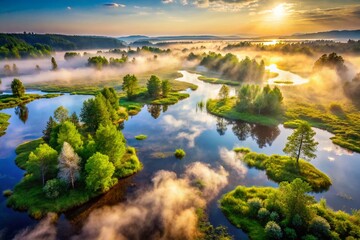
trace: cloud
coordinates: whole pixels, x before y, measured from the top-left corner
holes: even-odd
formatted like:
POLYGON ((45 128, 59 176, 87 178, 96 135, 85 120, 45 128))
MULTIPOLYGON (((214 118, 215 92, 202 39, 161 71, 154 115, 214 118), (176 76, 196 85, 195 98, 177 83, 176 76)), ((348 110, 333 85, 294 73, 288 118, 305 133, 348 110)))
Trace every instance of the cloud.
POLYGON ((72 10, 72 7, 68 6, 67 9, 68 10, 72 10))
POLYGON ((162 0, 162 3, 166 4, 173 3, 174 3, 174 0, 162 0))
POLYGON ((38 224, 33 228, 26 228, 25 230, 21 231, 15 236, 13 240, 31 240, 35 239, 40 240, 49 240, 56 239, 56 228, 54 224, 53 223, 55 218, 55 214, 48 214, 46 218, 44 219, 38 224))
POLYGON ((188 130, 191 132, 180 132, 176 137, 176 139, 184 139, 188 140, 188 147, 195 147, 195 140, 198 136, 202 135, 201 134, 204 130, 204 128, 196 127, 192 127, 188 130))
POLYGON ((172 128, 180 128, 184 126, 185 124, 186 123, 182 120, 178 120, 176 119, 171 115, 164 115, 162 119, 164 123, 172 128))
POLYGON ((103 4, 103 6, 115 8, 119 8, 119 7, 123 8, 127 6, 126 5, 117 3, 107 3, 103 4))
POLYGON ((257 4, 259 0, 188 0, 184 1, 181 1, 187 3, 182 5, 184 5, 191 4, 199 8, 207 8, 214 11, 225 12, 236 12, 244 10, 242 9, 250 8, 257 4))
POLYGON ((244 177, 247 173, 248 170, 246 166, 244 165, 235 152, 224 147, 221 147, 219 151, 220 157, 223 162, 237 172, 237 173, 240 177, 244 177))

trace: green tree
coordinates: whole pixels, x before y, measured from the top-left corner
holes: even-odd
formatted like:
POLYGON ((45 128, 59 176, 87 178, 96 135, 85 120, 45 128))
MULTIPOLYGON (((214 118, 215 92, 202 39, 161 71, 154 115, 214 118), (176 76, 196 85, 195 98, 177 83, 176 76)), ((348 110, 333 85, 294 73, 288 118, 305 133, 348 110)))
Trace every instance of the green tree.
POLYGON ((83 143, 82 138, 81 140, 81 135, 76 128, 76 127, 72 122, 66 121, 60 125, 59 131, 57 139, 58 146, 63 146, 64 142, 68 142, 75 150, 79 150, 82 147, 83 143))
POLYGON ((91 66, 95 67, 99 70, 100 70, 105 66, 109 65, 109 61, 104 57, 102 56, 96 56, 88 58, 88 65, 91 66))
POLYGON ((283 206, 287 220, 290 222, 293 221, 295 216, 300 216, 302 222, 307 222, 310 217, 310 211, 308 206, 310 206, 314 198, 306 194, 312 190, 310 185, 306 182, 302 181, 301 179, 297 178, 290 183, 286 182, 280 183, 279 189, 281 194, 281 198, 280 200, 283 206))
POLYGON ((51 58, 52 70, 57 70, 58 66, 56 61, 54 57, 51 58))
POLYGON ((74 188, 75 181, 79 178, 80 162, 80 158, 74 151, 70 144, 66 142, 64 142, 62 148, 62 149, 58 158, 58 168, 59 170, 58 177, 68 183, 71 184, 72 188, 74 188))
POLYGON ((282 232, 281 228, 277 223, 273 221, 270 221, 266 224, 265 229, 265 234, 266 232, 267 239, 273 239, 271 240, 277 239, 281 239, 283 235, 282 232))
POLYGON ((125 139, 122 133, 118 130, 116 128, 113 124, 109 124, 104 126, 100 125, 97 131, 95 136, 96 148, 97 151, 108 156, 110 161, 114 164, 115 168, 118 168, 121 163, 122 158, 125 153, 125 139))
POLYGON ((135 91, 138 87, 138 80, 136 76, 134 75, 126 74, 128 75, 124 76, 123 81, 122 89, 127 92, 127 96, 129 99, 133 99, 134 95, 135 95, 135 91))
POLYGON ((42 144, 38 147, 34 150, 34 151, 30 153, 29 158, 26 164, 26 168, 27 172, 31 174, 36 178, 41 178, 43 186, 44 186, 48 175, 53 174, 56 170, 57 151, 50 147, 50 146, 46 144, 42 144))
POLYGON ((116 92, 114 88, 109 88, 105 87, 101 92, 101 93, 104 97, 110 104, 111 106, 114 110, 118 110, 119 106, 119 99, 116 92))
POLYGON ((148 94, 149 92, 150 97, 155 98, 159 98, 161 96, 162 86, 162 81, 157 77, 158 76, 152 75, 148 81, 147 84, 148 94))
POLYGON ((226 101, 229 97, 230 90, 228 86, 224 85, 222 85, 221 89, 220 89, 218 94, 221 100, 226 101))
POLYGON ((22 97, 25 93, 25 88, 23 84, 20 80, 15 78, 15 80, 14 78, 11 84, 11 87, 13 95, 17 97, 22 97))
POLYGON ((63 123, 65 121, 69 118, 69 115, 68 111, 65 107, 61 106, 57 108, 54 112, 54 117, 59 123, 63 123))
POLYGON ((171 86, 169 80, 163 80, 162 83, 162 95, 163 97, 167 97, 171 90, 171 86))
POLYGON ((109 160, 109 157, 98 152, 91 156, 88 160, 85 166, 85 170, 87 175, 86 178, 86 185, 88 189, 94 191, 94 192, 98 191, 105 192, 109 190, 117 181, 117 179, 112 177, 115 171, 115 167, 113 165, 109 160))
POLYGON ((78 115, 77 116, 76 112, 73 112, 68 119, 71 123, 72 122, 78 129, 80 126, 80 121, 78 115))
POLYGON ((312 130, 310 125, 306 122, 302 121, 298 126, 296 130, 287 138, 288 142, 287 141, 285 148, 282 150, 286 153, 291 157, 295 158, 298 165, 299 163, 299 159, 301 156, 305 159, 310 160, 317 157, 315 153, 317 148, 318 142, 314 141, 314 137, 316 133, 312 130))
POLYGON ((45 142, 48 143, 50 142, 51 134, 52 130, 57 126, 56 120, 55 122, 52 116, 50 116, 45 129, 43 131, 43 137, 42 137, 45 142))

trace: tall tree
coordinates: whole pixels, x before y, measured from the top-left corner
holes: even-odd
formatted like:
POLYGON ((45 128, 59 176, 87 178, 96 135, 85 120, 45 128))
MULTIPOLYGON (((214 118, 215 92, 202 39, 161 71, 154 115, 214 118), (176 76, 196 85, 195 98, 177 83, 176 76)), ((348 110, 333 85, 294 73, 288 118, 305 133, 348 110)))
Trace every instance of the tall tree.
POLYGON ((99 191, 104 192, 110 189, 117 181, 117 179, 112 177, 115 171, 115 167, 113 165, 109 160, 109 157, 98 152, 97 152, 87 160, 85 167, 86 175, 86 185, 88 189, 94 191, 94 192, 99 191))
POLYGON ((78 115, 77 116, 76 112, 74 112, 70 115, 69 120, 71 122, 78 128, 80 127, 80 121, 78 115))
POLYGON ((221 100, 222 100, 226 101, 229 97, 230 90, 228 86, 224 85, 223 84, 220 90, 219 89, 219 94, 218 94, 221 100))
POLYGON ((57 70, 58 66, 56 61, 54 57, 51 58, 52 70, 57 70))
POLYGON ((22 97, 25 93, 25 88, 23 84, 20 80, 15 78, 12 82, 11 85, 12 92, 14 96, 18 97, 22 97))
POLYGON ((310 160, 317 157, 315 153, 317 148, 318 142, 314 141, 314 137, 316 133, 312 130, 310 124, 304 121, 301 121, 298 126, 296 130, 287 138, 288 142, 287 141, 285 148, 282 150, 286 153, 291 157, 295 158, 298 165, 299 161, 299 159, 302 155, 303 159, 310 160))
POLYGON ((69 118, 69 115, 68 111, 65 107, 61 106, 57 108, 54 112, 54 117, 59 123, 63 123, 65 121, 69 118))
POLYGON ((70 144, 66 142, 64 142, 62 148, 62 149, 58 158, 58 166, 59 170, 58 177, 71 184, 72 188, 74 188, 74 185, 77 178, 79 178, 80 163, 81 159, 80 158, 74 151, 70 144))
POLYGON ((162 86, 162 82, 157 76, 153 75, 152 75, 148 81, 147 84, 148 92, 150 96, 150 97, 155 98, 159 98, 161 96, 162 86))
POLYGON ((42 184, 45 185, 46 180, 49 173, 54 173, 55 170, 56 172, 56 165, 57 151, 52 148, 46 144, 42 144, 32 152, 30 153, 28 161, 26 164, 26 169, 28 173, 33 174, 34 177, 43 179, 42 180, 42 184))
POLYGON ((162 95, 163 97, 167 97, 171 90, 171 86, 169 80, 163 80, 162 83, 162 95))
POLYGON ((127 74, 125 77, 124 75, 122 89, 127 92, 127 96, 129 99, 133 99, 134 95, 135 95, 135 91, 138 87, 138 80, 136 76, 135 75, 131 75, 127 74))
POLYGON ((109 124, 104 126, 102 125, 101 124, 96 132, 95 140, 96 144, 96 150, 99 152, 108 156, 110 161, 114 164, 115 168, 119 167, 122 158, 125 153, 125 139, 121 131, 117 130, 115 125, 111 124, 109 124))
POLYGON ((50 142, 51 133, 54 128, 55 128, 57 124, 54 120, 52 116, 50 116, 45 129, 43 131, 43 137, 42 137, 45 142, 48 143, 50 142))
POLYGON ((81 136, 81 135, 76 128, 76 127, 72 122, 66 121, 60 125, 59 132, 57 138, 57 140, 58 146, 62 146, 64 142, 66 142, 70 144, 75 150, 79 150, 82 147, 83 143, 81 136))

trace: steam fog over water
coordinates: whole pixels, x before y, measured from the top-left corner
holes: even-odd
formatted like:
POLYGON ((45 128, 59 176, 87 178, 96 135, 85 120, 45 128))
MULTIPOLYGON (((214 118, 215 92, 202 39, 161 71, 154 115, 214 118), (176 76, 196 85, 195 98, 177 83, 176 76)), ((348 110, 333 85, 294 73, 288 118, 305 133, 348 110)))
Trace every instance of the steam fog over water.
MULTIPOLYGON (((246 234, 229 223, 218 206, 218 201, 223 194, 233 189, 238 185, 253 186, 278 186, 273 182, 268 180, 264 172, 246 167, 236 156, 232 149, 237 146, 249 147, 254 151, 269 154, 283 154, 282 150, 287 137, 292 133, 292 129, 287 129, 282 126, 270 127, 235 121, 228 121, 211 115, 196 107, 199 101, 204 101, 217 95, 221 85, 213 85, 197 80, 198 75, 181 70, 183 77, 178 80, 194 83, 200 87, 195 91, 188 90, 189 98, 169 107, 146 105, 139 114, 130 118, 125 123, 123 132, 129 145, 137 148, 139 158, 144 166, 143 170, 114 188, 108 194, 81 208, 73 211, 77 214, 64 214, 57 225, 52 224, 50 218, 38 223, 28 217, 26 213, 20 213, 6 207, 5 198, 1 196, 0 236, 7 238, 17 235, 15 239, 54 238, 91 239, 139 239, 145 236, 149 239, 167 239, 171 238, 186 239, 195 236, 197 219, 195 212, 196 208, 206 206, 210 221, 215 226, 224 225, 236 239, 246 239, 246 234), (175 148, 183 148, 187 154, 183 160, 175 159, 172 154, 175 148), (196 179, 202 179, 205 187, 200 191, 193 186, 196 179), (148 134, 148 140, 138 142, 134 137, 140 134, 148 134), (158 153, 165 153, 160 159, 158 153)), ((79 113, 83 101, 91 96, 65 95, 57 98, 37 100, 28 104, 29 116, 26 121, 21 121, 15 113, 14 108, 1 111, 12 115, 6 135, 0 138, 0 191, 11 188, 21 179, 24 172, 17 167, 14 162, 15 155, 14 150, 19 143, 40 137, 49 117, 57 107, 63 105, 71 112, 75 111, 79 113)), ((333 184, 327 192, 314 195, 318 199, 325 197, 330 207, 347 211, 360 208, 360 197, 358 177, 360 173, 360 155, 341 148, 333 144, 330 139, 332 135, 325 131, 317 129, 315 138, 319 143, 316 160, 311 161, 315 166, 330 176, 333 184)), ((71 77, 78 70, 74 67, 71 71, 71 77)), ((59 62, 60 67, 67 62, 59 62)), ((235 95, 235 88, 230 93, 235 95)), ((51 75, 45 75, 44 80, 51 75)), ((78 62, 79 66, 85 62, 78 62)))

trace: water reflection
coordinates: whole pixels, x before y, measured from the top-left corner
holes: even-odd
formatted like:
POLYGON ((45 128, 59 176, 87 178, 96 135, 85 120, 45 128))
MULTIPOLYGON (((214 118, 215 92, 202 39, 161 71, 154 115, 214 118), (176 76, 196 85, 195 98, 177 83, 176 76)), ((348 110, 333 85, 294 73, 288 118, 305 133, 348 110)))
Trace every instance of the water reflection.
POLYGON ((220 136, 226 135, 225 134, 227 130, 228 121, 223 118, 219 117, 217 119, 216 125, 216 129, 220 136))
POLYGON ((24 124, 25 124, 28 119, 29 115, 29 110, 27 106, 22 104, 15 107, 15 113, 24 124))
POLYGON ((154 119, 156 119, 160 116, 162 108, 162 106, 160 105, 148 105, 147 108, 148 106, 148 111, 154 119))

